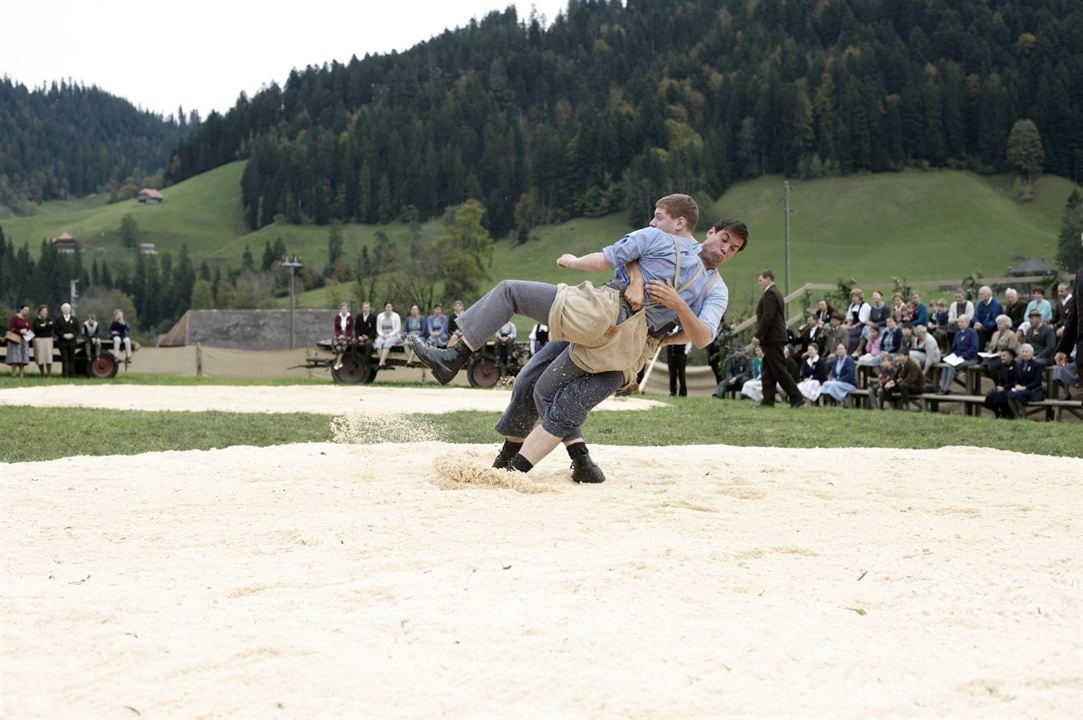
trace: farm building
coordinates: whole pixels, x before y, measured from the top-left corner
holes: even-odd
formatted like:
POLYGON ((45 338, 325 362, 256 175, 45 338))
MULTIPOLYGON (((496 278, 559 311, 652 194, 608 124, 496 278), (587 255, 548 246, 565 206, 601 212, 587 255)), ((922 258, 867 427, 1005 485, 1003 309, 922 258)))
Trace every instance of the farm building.
POLYGON ((59 254, 73 254, 79 249, 79 244, 69 233, 65 232, 52 239, 52 244, 59 254))
MULTIPOLYGON (((188 310, 167 334, 159 336, 157 346, 164 347, 200 346, 244 350, 281 350, 290 348, 289 310, 188 310)), ((295 346, 299 348, 315 346, 316 342, 331 336, 334 310, 295 310, 294 317, 295 346)))
POLYGON ((137 195, 139 204, 158 204, 164 202, 164 196, 160 191, 150 188, 142 188, 137 195))

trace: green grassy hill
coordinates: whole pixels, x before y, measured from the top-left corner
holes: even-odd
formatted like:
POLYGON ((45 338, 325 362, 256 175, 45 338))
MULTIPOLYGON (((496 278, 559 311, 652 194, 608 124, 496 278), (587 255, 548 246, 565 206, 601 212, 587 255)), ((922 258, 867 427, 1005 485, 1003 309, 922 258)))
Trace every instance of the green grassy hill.
MULTIPOLYGON (((984 177, 962 171, 908 172, 791 182, 791 286, 854 277, 871 289, 890 287, 892 276, 909 280, 961 278, 977 269, 987 276, 1000 275, 1022 258, 1038 254, 1053 259, 1063 206, 1074 185, 1061 177, 1045 176, 1036 183, 1035 201, 1025 204, 1014 201, 1011 177, 984 177)), ((185 241, 194 260, 238 266, 246 244, 258 260, 266 242, 281 237, 290 252, 302 255, 309 266, 322 267, 326 261, 328 227, 275 224, 247 234, 241 222, 239 182, 244 163, 238 161, 165 189, 166 203, 143 207, 133 200, 106 206, 103 196, 45 205, 36 216, 0 220, 7 238, 18 246, 27 241, 35 253, 41 240, 67 231, 80 240, 89 257, 98 248, 111 262, 125 255, 118 242, 121 218, 131 212, 138 222, 141 242, 156 242, 160 250, 176 252, 185 241)), ((731 289, 733 317, 746 315, 756 294, 755 274, 771 267, 782 280, 784 227, 781 177, 764 177, 735 186, 703 212, 701 227, 719 217, 736 216, 748 222, 751 233, 750 247, 728 265, 723 273, 731 289)), ((518 247, 507 241, 497 242, 491 273, 493 280, 512 277, 553 281, 576 281, 583 276, 556 268, 554 259, 563 251, 582 253, 600 248, 630 230, 624 216, 620 214, 594 219, 579 219, 537 229, 538 239, 518 247)), ((345 254, 353 258, 382 229, 405 250, 407 227, 397 224, 382 226, 352 225, 344 227, 345 254)), ((339 300, 353 300, 354 285, 315 290, 299 297, 302 307, 329 306, 339 300)), ((425 232, 439 232, 433 224, 425 232)))

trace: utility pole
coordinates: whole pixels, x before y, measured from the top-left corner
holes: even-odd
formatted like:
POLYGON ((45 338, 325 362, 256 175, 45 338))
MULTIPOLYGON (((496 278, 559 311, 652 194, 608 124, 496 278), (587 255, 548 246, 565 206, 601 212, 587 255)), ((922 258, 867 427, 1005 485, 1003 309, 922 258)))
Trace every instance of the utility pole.
MULTIPOLYGON (((784 295, 787 299, 790 293, 790 194, 791 187, 788 181, 784 181, 785 229, 784 256, 784 295)), ((788 320, 788 299, 785 302, 785 313, 788 320)))
POLYGON ((301 259, 297 256, 288 256, 283 259, 282 266, 290 269, 290 284, 289 284, 290 298, 289 329, 290 335, 290 349, 295 349, 294 318, 295 305, 294 284, 294 280, 296 269, 302 267, 301 259))

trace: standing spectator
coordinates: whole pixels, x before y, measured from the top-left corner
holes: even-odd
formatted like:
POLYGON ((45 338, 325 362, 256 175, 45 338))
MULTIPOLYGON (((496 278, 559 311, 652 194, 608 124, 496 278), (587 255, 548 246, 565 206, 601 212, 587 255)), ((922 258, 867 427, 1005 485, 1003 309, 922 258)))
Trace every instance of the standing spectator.
POLYGON ((808 347, 803 361, 801 365, 801 379, 798 384, 798 388, 802 395, 810 402, 816 402, 820 396, 822 383, 827 380, 827 371, 825 361, 819 354, 819 349, 816 343, 812 342, 808 347))
POLYGON ((939 345, 929 332, 927 327, 918 325, 915 329, 913 350, 909 353, 912 360, 921 366, 923 372, 928 372, 931 367, 940 362, 941 356, 939 345))
POLYGON ((1068 317, 1073 297, 1072 293, 1069 288, 1068 284, 1061 282, 1057 286, 1058 299, 1053 305, 1053 324, 1055 333, 1058 338, 1062 336, 1066 319, 1068 317))
POLYGON ((80 330, 79 322, 72 313, 72 309, 70 303, 62 303, 61 308, 61 316, 57 319, 55 329, 57 341, 57 346, 60 352, 62 368, 62 376, 66 378, 74 377, 74 356, 80 330))
POLYGON ((895 358, 895 376, 893 384, 886 389, 885 396, 897 409, 906 409, 912 396, 921 395, 925 388, 925 377, 922 368, 914 361, 908 348, 902 347, 895 358))
POLYGON ((359 348, 362 357, 368 358, 372 348, 373 341, 378 336, 376 321, 376 316, 372 311, 371 303, 367 300, 362 303, 360 315, 355 318, 355 330, 359 348))
POLYGON ((342 303, 339 307, 339 311, 333 321, 333 348, 336 354, 334 366, 334 370, 339 370, 343 367, 342 358, 354 335, 355 327, 355 318, 350 314, 347 303, 342 303))
POLYGON ((1018 329, 1023 325, 1026 319, 1026 306, 1019 301, 1018 292, 1015 288, 1008 288, 1005 292, 1004 314, 1008 315, 1012 322, 1012 327, 1018 329))
POLYGON ((7 342, 5 363, 11 366, 12 377, 25 377, 25 367, 29 361, 29 344, 25 336, 32 331, 29 319, 29 306, 25 304, 9 319, 5 338, 7 342))
POLYGON ((745 345, 738 343, 735 348, 733 356, 726 365, 724 377, 718 383, 712 396, 721 399, 728 392, 739 393, 744 383, 752 378, 753 366, 752 362, 745 352, 745 345))
POLYGON ((999 375, 1001 360, 1000 352, 1009 348, 1018 354, 1019 342, 1018 337, 1012 328, 1010 316, 1001 313, 996 320, 997 329, 992 335, 986 347, 986 353, 996 353, 995 357, 986 358, 982 360, 982 369, 984 374, 991 379, 996 380, 999 375))
POLYGON ((855 363, 848 353, 845 345, 839 344, 834 355, 825 360, 829 370, 827 381, 822 384, 821 391, 830 397, 836 402, 843 402, 849 393, 855 389, 857 381, 855 363))
MULTIPOLYGON (((427 343, 427 326, 425 317, 420 314, 420 310, 418 304, 412 304, 407 317, 403 322, 403 339, 409 335, 415 336, 427 343)), ((406 358, 406 367, 413 367, 413 350, 409 343, 405 343, 404 347, 404 351, 406 358)))
POLYGON ((462 334, 458 327, 458 322, 465 310, 464 304, 462 300, 455 300, 453 303, 453 311, 448 321, 448 327, 449 339, 447 343, 449 347, 455 345, 458 341, 462 334))
POLYGON ((51 375, 51 369, 54 349, 55 323, 53 319, 48 316, 48 306, 43 304, 38 307, 37 314, 31 325, 31 329, 34 336, 33 341, 34 357, 39 370, 39 374, 46 375, 51 375))
POLYGON ((498 329, 496 336, 496 346, 499 364, 502 374, 508 374, 508 369, 509 353, 514 349, 514 342, 517 336, 517 329, 513 322, 509 321, 498 329))
POLYGON ((687 355, 691 347, 691 343, 687 344, 672 344, 666 346, 669 381, 669 397, 675 396, 686 397, 687 393, 686 375, 687 355))
POLYGON ((864 300, 863 290, 854 287, 851 291, 851 301, 846 313, 846 320, 845 325, 848 332, 847 348, 849 352, 857 351, 863 332, 870 318, 871 307, 864 300))
POLYGON ((88 365, 98 358, 100 354, 101 342, 100 327, 95 314, 89 314, 87 320, 83 323, 82 332, 84 345, 88 365))
POLYGON ((979 288, 979 301, 975 309, 972 326, 978 334, 980 341, 983 346, 988 343, 996 328, 996 318, 1003 314, 1003 309, 999 301, 994 297, 990 286, 986 285, 979 288))
POLYGON ((119 355, 121 345, 125 346, 125 356, 126 362, 130 362, 132 358, 132 345, 130 337, 130 327, 124 318, 123 312, 119 308, 114 310, 113 319, 109 328, 109 333, 112 339, 114 350, 114 354, 119 355))
POLYGON ((922 301, 920 293, 914 290, 911 294, 911 303, 915 309, 911 323, 914 327, 919 325, 927 326, 929 321, 929 312, 928 308, 922 301))
MULTIPOLYGON (((1031 292, 1031 301, 1027 304, 1025 316, 1029 319, 1033 310, 1037 309, 1044 322, 1051 322, 1053 317, 1052 312, 1052 306, 1045 297, 1045 288, 1038 286, 1034 286, 1031 292)), ((1020 328, 1025 332, 1026 328, 1020 328)))
POLYGON ((438 303, 433 306, 433 313, 426 319, 427 331, 428 335, 427 342, 431 345, 442 348, 446 347, 449 338, 448 325, 448 318, 442 313, 442 304, 438 303))
POLYGON ((762 375, 763 395, 761 406, 773 407, 775 403, 776 385, 780 383, 789 400, 791 407, 801 407, 805 402, 787 368, 784 350, 788 337, 786 330, 784 313, 785 305, 781 294, 775 286, 773 271, 765 270, 758 277, 758 284, 764 292, 757 306, 756 312, 757 326, 755 336, 759 341, 764 354, 762 375))
POLYGON ((391 302, 385 302, 384 312, 379 315, 376 321, 378 333, 374 340, 374 346, 378 352, 378 370, 388 369, 386 361, 392 347, 402 342, 401 334, 402 324, 400 316, 395 312, 391 302))
POLYGON ((958 330, 953 338, 952 349, 952 354, 956 356, 957 362, 953 363, 947 362, 941 377, 937 395, 950 395, 950 386, 959 370, 975 365, 978 363, 979 341, 977 334, 969 324, 970 318, 964 314, 958 316, 957 321, 958 330))
MULTIPOLYGON (((1056 349, 1057 341, 1052 325, 1046 323, 1039 310, 1035 308, 1029 312, 1029 326, 1024 334, 1023 342, 1031 345, 1035 358, 1044 364, 1052 363, 1056 349)), ((1019 356, 1022 357, 1022 351, 1019 356)))
POLYGON ((529 334, 531 357, 539 351, 549 342, 549 330, 548 325, 541 323, 535 323, 529 334))
MULTIPOLYGON (((1075 279, 1075 293, 1069 307, 1064 327, 1064 331, 1056 348, 1055 361, 1062 371, 1060 374, 1066 378, 1070 377, 1070 372, 1067 368, 1068 360, 1074 349, 1076 367, 1075 380, 1077 384, 1083 376, 1083 265, 1077 271, 1075 279)), ((1083 233, 1080 240, 1083 242, 1083 233)), ((1067 394, 1067 383, 1065 389, 1067 394)))

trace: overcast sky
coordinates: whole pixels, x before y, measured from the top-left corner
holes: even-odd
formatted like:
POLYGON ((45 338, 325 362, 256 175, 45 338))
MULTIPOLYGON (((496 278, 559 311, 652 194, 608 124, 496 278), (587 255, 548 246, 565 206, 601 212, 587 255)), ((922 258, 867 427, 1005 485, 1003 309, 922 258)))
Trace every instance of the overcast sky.
POLYGON ((404 50, 441 32, 514 4, 522 20, 535 8, 549 25, 568 0, 341 0, 266 0, 256 3, 235 3, 228 0, 187 0, 170 3, 138 3, 109 0, 0 0, 0 74, 30 87, 68 78, 125 98, 142 108, 168 115, 182 105, 186 112, 196 108, 204 119, 211 110, 227 111, 243 90, 250 96, 273 80, 283 85, 291 69, 375 53, 404 50))

